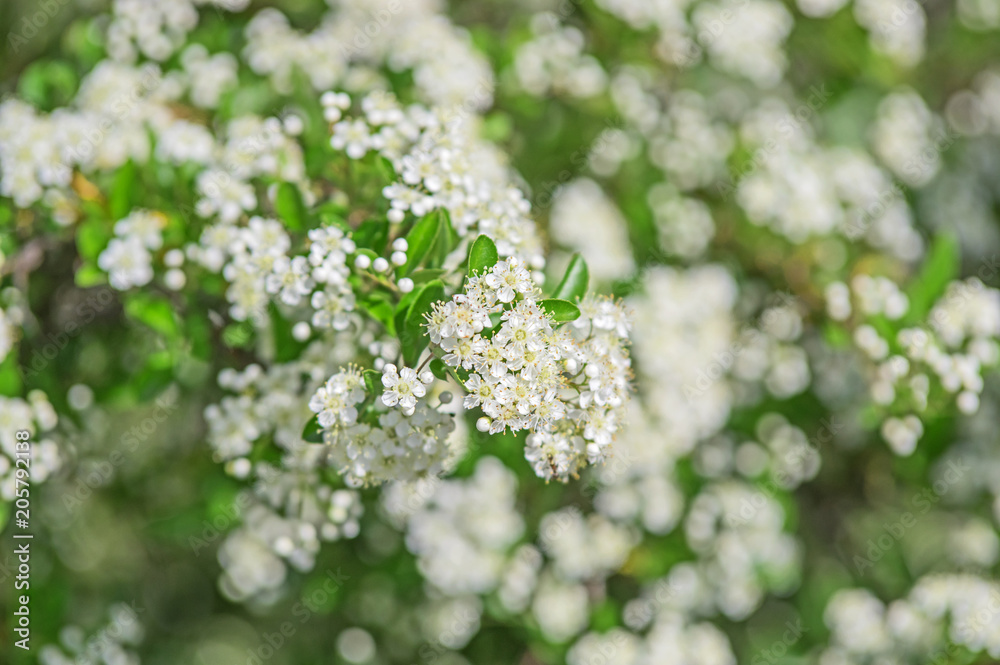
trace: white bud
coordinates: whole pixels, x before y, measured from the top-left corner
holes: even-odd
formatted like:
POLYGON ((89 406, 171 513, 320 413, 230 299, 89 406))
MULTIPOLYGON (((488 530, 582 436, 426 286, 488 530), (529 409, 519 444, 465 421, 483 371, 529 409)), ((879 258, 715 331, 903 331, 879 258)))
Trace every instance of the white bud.
POLYGON ((412 279, 408 278, 401 278, 397 283, 399 290, 403 293, 408 293, 414 290, 414 284, 412 279))
POLYGON ((390 258, 392 263, 397 266, 403 266, 407 261, 407 256, 405 252, 400 251, 396 251, 392 253, 390 258))
POLYGON ((372 264, 373 269, 377 272, 386 272, 389 268, 389 263, 386 259, 382 257, 377 257, 372 264))
POLYGON ((397 208, 393 208, 388 211, 387 216, 388 220, 392 223, 398 223, 402 222, 405 216, 404 211, 397 208))
POLYGON ((420 374, 418 378, 421 382, 425 384, 429 384, 433 383, 435 377, 431 371, 427 370, 420 374))
POLYGON ((408 249, 408 241, 404 238, 397 238, 392 244, 392 248, 397 251, 402 252, 406 252, 408 249))
POLYGON ((251 462, 245 458, 239 458, 230 461, 226 466, 227 472, 232 476, 239 479, 243 479, 248 476, 252 468, 251 462))
POLYGON ((342 114, 341 110, 335 107, 326 107, 323 112, 324 118, 327 122, 332 123, 338 122, 341 118, 342 114))
POLYGON ((182 250, 178 249, 171 249, 164 256, 164 264, 169 268, 177 268, 184 264, 184 254, 182 250))
POLYGON ((182 270, 174 268, 167 271, 164 278, 165 285, 172 290, 179 290, 183 288, 186 283, 186 276, 182 270))
POLYGON ((489 431, 490 427, 492 423, 490 418, 483 416, 477 420, 476 425, 477 430, 484 433, 489 431))
POLYGON ((300 321, 293 326, 292 331, 292 335, 294 339, 300 342, 306 341, 310 336, 312 331, 309 323, 304 321, 300 321))
POLYGON ((441 404, 448 404, 452 402, 453 396, 451 392, 447 391, 443 391, 439 396, 439 400, 441 404))
POLYGON ((303 120, 298 115, 288 115, 283 122, 284 128, 286 133, 291 136, 297 136, 301 134, 304 128, 303 120))
POLYGON ((360 270, 367 270, 372 264, 372 260, 366 255, 362 254, 357 256, 354 262, 355 267, 360 270))

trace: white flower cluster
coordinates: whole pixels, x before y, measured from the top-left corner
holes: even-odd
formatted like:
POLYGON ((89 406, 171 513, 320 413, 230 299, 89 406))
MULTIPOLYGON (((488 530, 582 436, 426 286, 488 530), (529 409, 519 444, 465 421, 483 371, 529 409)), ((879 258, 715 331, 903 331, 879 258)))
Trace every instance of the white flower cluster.
POLYGON ((584 581, 588 579, 608 576, 621 567, 638 541, 634 530, 617 524, 600 515, 595 514, 584 517, 576 508, 567 508, 544 515, 539 525, 539 544, 541 549, 552 562, 553 569, 564 580, 584 581))
POLYGON ((156 127, 168 124, 171 116, 164 103, 180 94, 177 89, 165 84, 158 67, 150 64, 135 68, 110 61, 102 61, 81 82, 74 108, 61 108, 44 115, 26 103, 12 98, 0 104, 0 194, 13 198, 18 207, 26 208, 44 198, 56 210, 58 222, 66 226, 76 219, 71 202, 75 195, 69 191, 75 166, 82 170, 119 168, 130 159, 143 164, 149 159, 150 149, 147 122, 156 127))
POLYGON ((16 468, 25 468, 24 463, 18 466, 16 461, 25 459, 15 435, 18 430, 27 430, 31 433, 30 446, 30 465, 29 469, 30 484, 42 483, 62 465, 59 444, 51 438, 51 432, 58 424, 58 415, 42 390, 32 390, 27 396, 27 400, 16 397, 0 396, 0 498, 12 503, 17 495, 16 468))
POLYGON ((826 147, 815 143, 810 119, 825 99, 822 94, 814 93, 815 97, 803 103, 793 112, 785 102, 767 98, 745 116, 740 130, 742 139, 755 153, 736 184, 736 199, 753 223, 766 226, 796 243, 802 243, 811 237, 839 233, 851 240, 863 238, 870 244, 907 260, 918 259, 923 250, 921 238, 913 227, 912 215, 901 189, 865 152, 840 146, 826 147), (803 117, 799 114, 803 108, 808 112, 803 117))
POLYGON ((581 316, 567 327, 555 328, 553 317, 540 306, 539 293, 523 263, 512 257, 498 263, 483 274, 468 277, 464 291, 433 307, 426 326, 432 343, 442 348, 446 364, 469 374, 463 383, 468 393, 463 402, 466 409, 481 408, 486 415, 477 425, 482 431, 529 430, 526 455, 540 477, 567 479, 587 459, 591 464, 603 460, 618 428, 630 376, 630 362, 626 346, 629 324, 621 306, 610 300, 590 297, 580 303, 581 316), (499 317, 495 328, 490 316, 499 317))
POLYGON ((659 127, 649 135, 650 161, 664 172, 669 183, 684 191, 710 185, 725 172, 725 159, 734 147, 733 131, 714 116, 706 99, 696 92, 684 89, 671 98, 661 117, 659 127))
POLYGON ((557 17, 551 13, 544 12, 532 16, 531 28, 533 35, 532 39, 518 47, 514 59, 514 69, 521 87, 530 94, 541 97, 551 92, 581 98, 592 97, 602 92, 607 84, 607 75, 597 59, 583 53, 584 36, 577 28, 560 25, 557 17))
POLYGON ((287 92, 292 88, 292 74, 297 69, 303 71, 318 92, 340 85, 378 89, 384 87, 384 79, 376 72, 381 64, 396 72, 411 70, 418 95, 423 101, 437 105, 469 104, 476 108, 486 108, 492 101, 493 75, 489 63, 472 45, 468 34, 438 12, 439 5, 434 2, 372 2, 368 0, 352 0, 339 3, 327 13, 314 31, 303 33, 291 27, 288 18, 276 9, 268 8, 259 12, 247 26, 244 58, 256 73, 268 77, 276 90, 287 92))
POLYGON ((113 8, 113 19, 108 27, 107 36, 107 48, 112 57, 123 62, 134 62, 141 55, 157 61, 165 61, 186 42, 187 35, 198 25, 198 5, 208 5, 234 12, 243 11, 249 4, 249 0, 115 0, 113 8))
POLYGON ((497 588, 507 562, 507 552, 522 535, 524 528, 523 518, 515 506, 517 477, 494 457, 485 456, 478 461, 473 475, 467 479, 439 481, 423 506, 410 517, 407 524, 406 545, 418 558, 418 566, 429 583, 451 596, 471 593, 485 593, 497 588))
POLYGON ((581 177, 555 190, 550 217, 550 227, 553 234, 565 245, 587 257, 591 277, 602 283, 624 278, 633 272, 635 265, 627 235, 627 224, 621 212, 595 181, 581 177), (582 218, 588 219, 587 225, 579 224, 582 218))
POLYGON ((850 665, 889 659, 902 663, 932 662, 937 659, 950 658, 961 646, 974 653, 984 651, 995 659, 1000 657, 1000 586, 995 581, 969 574, 949 574, 930 574, 920 579, 906 597, 885 604, 866 589, 839 590, 827 604, 824 619, 831 632, 830 645, 822 654, 819 662, 823 665, 850 665))
MULTIPOLYGON (((478 138, 473 116, 460 109, 441 108, 429 109, 415 105, 403 109, 389 93, 374 92, 361 100, 362 118, 345 117, 334 123, 331 145, 356 160, 373 150, 391 162, 401 180, 386 187, 382 193, 390 201, 389 221, 395 223, 402 222, 408 212, 419 218, 437 209, 447 209, 454 229, 463 238, 485 234, 493 238, 501 256, 519 256, 537 270, 545 265, 535 224, 528 215, 530 207, 522 192, 511 182, 508 168, 500 163, 493 149, 478 138)), ((338 119, 343 99, 331 93, 323 96, 328 116, 338 119)))
POLYGON ((328 453, 331 465, 341 473, 350 486, 372 485, 394 480, 409 481, 441 475, 448 467, 454 452, 448 438, 455 429, 454 417, 430 406, 426 401, 417 401, 409 414, 394 409, 377 417, 377 426, 360 423, 324 432, 324 441, 329 448, 328 453))
POLYGON ((924 58, 927 16, 923 7, 918 4, 911 4, 903 0, 856 0, 853 13, 857 23, 869 32, 869 42, 873 50, 883 54, 902 67, 911 67, 918 64, 924 58))
POLYGON ((763 602, 765 592, 783 593, 792 591, 798 584, 800 572, 801 544, 791 535, 783 532, 784 510, 775 498, 763 490, 736 480, 725 480, 711 484, 694 499, 684 525, 688 544, 699 556, 698 564, 703 581, 710 591, 708 595, 718 610, 731 619, 743 620, 763 602))
POLYGON ((699 40, 709 55, 710 62, 720 70, 744 77, 762 88, 774 87, 781 81, 787 64, 787 58, 781 47, 794 26, 793 17, 783 4, 772 0, 724 0, 720 2, 698 4, 692 15, 692 23, 698 34, 699 40))
POLYGON ((226 596, 239 601, 251 598, 273 599, 286 576, 285 561, 300 570, 311 570, 321 542, 354 537, 359 532, 360 498, 355 491, 334 489, 325 479, 324 469, 329 467, 326 445, 302 440, 302 424, 309 417, 304 396, 314 392, 331 361, 327 345, 317 342, 308 347, 297 362, 271 365, 266 371, 254 363, 242 371, 226 369, 219 373, 219 385, 237 395, 224 397, 219 404, 205 408, 205 419, 209 426, 209 441, 218 462, 225 463, 226 472, 235 478, 255 482, 247 500, 236 502, 242 509, 243 525, 229 535, 218 552, 224 571, 219 584, 226 596), (280 464, 249 460, 255 443, 272 440, 282 453, 280 464))
POLYGON ((121 602, 108 610, 108 622, 89 637, 80 626, 71 625, 63 627, 59 632, 60 646, 47 644, 39 651, 38 660, 41 665, 90 665, 96 663, 105 663, 119 665, 139 665, 140 659, 133 649, 142 642, 144 635, 144 628, 139 619, 137 608, 121 602))
POLYGON ((888 95, 879 105, 876 119, 871 128, 871 140, 875 154, 907 185, 917 187, 925 185, 933 179, 941 167, 941 152, 947 145, 942 121, 933 114, 918 93, 904 89, 888 95))
POLYGON ((138 209, 132 211, 127 217, 117 222, 114 227, 115 235, 98 257, 98 266, 108 274, 110 286, 122 291, 148 284, 153 279, 152 252, 160 249, 163 243, 162 230, 166 223, 166 216, 159 212, 138 209))
POLYGON ((906 315, 910 306, 908 298, 889 279, 859 275, 852 280, 850 287, 840 282, 831 283, 826 290, 827 310, 834 319, 847 321, 856 310, 859 318, 853 333, 854 343, 874 364, 869 389, 874 402, 897 413, 883 420, 881 433, 895 453, 906 457, 912 453, 924 431, 918 416, 937 400, 936 395, 943 393, 949 402, 953 398, 960 412, 969 416, 978 410, 984 385, 983 372, 1000 360, 1000 291, 987 287, 977 278, 949 284, 946 293, 934 304, 924 324, 901 329, 894 340, 886 339, 871 322, 872 318, 882 316, 890 320, 898 320, 906 315))

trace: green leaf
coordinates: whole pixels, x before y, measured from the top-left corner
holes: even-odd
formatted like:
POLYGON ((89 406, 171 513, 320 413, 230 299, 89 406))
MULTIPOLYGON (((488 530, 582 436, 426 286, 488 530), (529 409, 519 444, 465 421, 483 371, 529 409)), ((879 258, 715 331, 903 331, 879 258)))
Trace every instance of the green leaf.
POLYGON ((435 279, 437 279, 444 275, 446 271, 443 269, 422 269, 414 272, 409 276, 415 285, 426 283, 435 279))
POLYGON ((303 430, 302 435, 302 439, 311 443, 323 443, 323 428, 319 425, 318 414, 308 421, 303 430))
POLYGON ((589 281, 589 272, 587 264, 579 253, 575 253, 572 257, 561 281, 553 293, 551 297, 572 302, 583 298, 586 294, 589 281))
POLYGON ((381 383, 382 373, 372 369, 366 369, 363 373, 363 377, 367 392, 374 396, 378 396, 384 392, 383 384, 381 383))
POLYGON ((166 298, 138 292, 129 296, 125 303, 125 312, 131 318, 148 326, 157 332, 168 337, 176 337, 179 333, 179 329, 172 305, 166 298))
POLYGON ((904 320, 908 324, 913 324, 925 318, 936 300, 944 294, 949 283, 958 276, 960 265, 960 255, 958 242, 953 234, 943 233, 936 236, 917 277, 907 290, 910 308, 904 320))
MULTIPOLYGON (((16 353, 9 353, 2 363, 0 363, 0 395, 9 396, 20 396, 23 386, 19 365, 16 353)), ((36 373, 36 369, 32 369, 27 372, 29 377, 36 373)))
POLYGON ((274 207, 279 219, 283 220, 288 228, 294 230, 301 230, 305 228, 306 222, 306 209, 298 189, 293 183, 283 182, 278 185, 275 200, 274 207))
POLYGON ((229 348, 245 348, 249 347, 254 337, 254 332, 252 324, 248 321, 229 324, 222 332, 222 340, 229 348))
POLYGON ((109 224, 104 220, 92 217, 83 222, 79 227, 76 238, 78 251, 81 257, 95 263, 98 256, 106 247, 113 234, 109 224))
POLYGON ((407 262, 398 270, 398 275, 404 276, 410 273, 424 261, 433 246, 439 230, 441 212, 434 211, 419 219, 414 225, 406 236, 408 246, 407 253, 407 262))
POLYGON ((372 219, 366 221, 359 225, 353 236, 353 239, 359 248, 366 248, 375 251, 377 255, 381 255, 385 249, 388 240, 389 228, 389 224, 387 220, 380 220, 372 219))
POLYGON ((117 221, 127 216, 132 209, 132 197, 138 189, 136 185, 137 171, 134 163, 129 159, 116 173, 108 197, 109 212, 113 220, 117 221))
POLYGON ((448 376, 448 366, 441 360, 436 358, 431 361, 429 367, 434 376, 440 380, 447 380, 448 376))
POLYGON ((306 344, 295 339, 292 330, 294 324, 283 316, 273 301, 268 307, 273 334, 273 339, 275 354, 275 361, 280 362, 289 362, 299 357, 306 344))
POLYGON ((499 260, 499 255, 495 244, 492 239, 485 235, 480 235, 473 243, 470 249, 468 264, 468 274, 471 275, 476 273, 481 274, 495 265, 499 260))
POLYGON ((77 286, 85 288, 107 283, 107 278, 104 272, 100 270, 97 266, 91 263, 85 263, 78 269, 74 275, 74 280, 77 286))
POLYGON ((540 306, 548 312, 556 322, 566 322, 576 320, 580 315, 580 311, 578 307, 569 301, 555 298, 540 301, 540 306))
POLYGON ((450 215, 447 210, 443 209, 439 211, 439 222, 438 229, 433 248, 429 254, 435 265, 443 265, 448 256, 457 246, 460 241, 460 238, 450 222, 450 215))
POLYGON ((414 365, 427 345, 429 339, 424 328, 425 322, 424 314, 430 311, 432 304, 445 298, 444 284, 439 280, 434 280, 424 285, 411 305, 405 321, 404 329, 400 333, 400 340, 403 353, 404 363, 408 366, 414 365))
POLYGON ((394 322, 394 309, 392 304, 387 299, 389 295, 381 291, 374 291, 357 303, 358 307, 365 312, 375 320, 383 324, 390 335, 396 335, 396 330, 394 322))

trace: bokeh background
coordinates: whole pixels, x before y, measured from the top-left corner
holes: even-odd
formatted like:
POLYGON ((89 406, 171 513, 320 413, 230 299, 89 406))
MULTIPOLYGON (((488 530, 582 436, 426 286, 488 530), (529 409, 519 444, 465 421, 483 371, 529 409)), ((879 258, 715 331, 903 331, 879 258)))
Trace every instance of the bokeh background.
MULTIPOLYGON (((219 555, 246 521, 245 486, 214 461, 204 409, 224 398, 216 375, 259 359, 253 347, 215 330, 199 337, 156 306, 98 284, 81 221, 52 225, 52 207, 18 205, 9 194, 0 197, 4 289, 32 316, 12 324, 21 342, 0 367, 0 393, 14 398, 41 389, 59 416, 47 479, 32 489, 32 654, 14 648, 10 505, 4 506, 1 662, 36 662, 48 643, 50 663, 242 664, 413 663, 465 664, 986 663, 1000 662, 1000 449, 995 355, 1000 326, 1000 140, 1000 3, 995 0, 731 0, 402 1, 376 40, 385 58, 344 86, 363 90, 371 76, 412 102, 439 84, 484 94, 479 132, 509 160, 546 243, 549 276, 558 278, 575 250, 587 257, 593 287, 624 299, 634 315, 635 404, 614 461, 567 484, 543 482, 524 460, 524 437, 480 435, 470 419, 460 430, 467 448, 441 486, 426 490, 388 486, 364 490, 342 524, 351 537, 324 544, 309 567, 279 565, 282 582, 264 594, 234 592, 225 575, 272 576, 274 553, 219 555), (442 54, 419 74, 389 66, 396 46, 442 54), (909 351, 905 328, 937 336, 945 359, 909 351), (59 338, 68 320, 86 320, 79 333, 59 338), (486 579, 478 591, 462 587, 463 574, 486 579), (104 661, 83 659, 88 641, 104 661), (56 358, 31 364, 54 344, 56 358)), ((293 45, 345 10, 337 1, 254 2, 206 5, 182 42, 240 58, 238 77, 212 112, 179 101, 175 114, 205 124, 316 106, 320 88, 296 70, 278 88, 267 58, 321 68, 326 41, 296 56, 293 45), (263 9, 276 7, 302 35, 265 38, 246 51, 246 27, 263 9)), ((0 0, 0 94, 47 112, 73 105, 82 80, 107 56, 103 35, 113 23, 108 2, 0 0)), ((154 168, 131 167, 90 183, 136 205, 167 210, 195 204, 189 169, 169 191, 154 168)), ((390 4, 348 2, 359 30, 390 4)), ((187 308, 219 308, 189 283, 187 308)), ((12 429, 23 414, 5 401, 0 422, 12 429)), ((118 2, 120 13, 152 11, 140 3, 118 2)), ((169 54, 163 69, 183 70, 179 53, 169 54)))

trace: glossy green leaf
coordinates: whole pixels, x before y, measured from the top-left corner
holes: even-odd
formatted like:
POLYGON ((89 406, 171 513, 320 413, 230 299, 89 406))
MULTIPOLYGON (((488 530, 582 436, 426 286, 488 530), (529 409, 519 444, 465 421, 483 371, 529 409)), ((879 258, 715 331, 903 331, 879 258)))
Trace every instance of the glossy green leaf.
POLYGON ((408 246, 407 253, 407 261, 397 273, 402 276, 408 275, 421 265, 432 249, 437 235, 440 223, 440 211, 434 211, 417 220, 406 236, 408 246))
POLYGON ((384 392, 383 384, 381 383, 382 373, 372 369, 366 369, 363 373, 363 377, 366 389, 369 394, 377 396, 384 392))
POLYGON ((379 220, 374 219, 366 221, 359 225, 353 236, 354 241, 358 247, 373 250, 376 254, 380 255, 384 252, 388 240, 389 228, 389 224, 387 220, 379 220))
POLYGON ((430 369, 434 376, 440 380, 447 380, 448 376, 448 367, 441 359, 433 359, 429 365, 430 369))
POLYGON ((179 330, 173 307, 165 298, 144 293, 133 293, 125 303, 125 312, 129 317, 146 325, 165 336, 176 336, 179 330))
POLYGON ((427 345, 429 339, 425 329, 426 320, 424 315, 431 311, 431 304, 445 298, 444 284, 439 280, 433 280, 422 287, 411 305, 407 315, 403 330, 399 331, 405 365, 412 366, 416 363, 420 355, 427 345))
POLYGON ((589 272, 587 264, 579 253, 575 253, 572 257, 561 281, 552 294, 553 298, 573 302, 584 297, 587 292, 589 280, 589 272))
POLYGON ((904 322, 911 324, 924 319, 937 299, 944 295, 949 283, 957 277, 960 269, 960 255, 958 241, 952 234, 942 233, 935 238, 927 254, 923 265, 918 275, 907 290, 910 306, 904 322))
POLYGON ((318 414, 308 421, 303 430, 302 435, 302 439, 311 443, 323 443, 323 429, 320 425, 318 419, 318 414))
POLYGON ((303 230, 306 226, 306 209, 298 189, 293 183, 283 182, 278 185, 275 197, 274 207, 279 219, 283 221, 288 228, 294 230, 303 230))
POLYGON ((110 214, 113 220, 117 221, 127 216, 132 209, 132 197, 139 191, 136 184, 137 173, 135 164, 130 160, 117 170, 108 196, 108 205, 110 214))
POLYGON ((480 235, 473 243, 470 249, 468 264, 468 274, 481 274, 495 265, 499 260, 499 255, 494 241, 486 235, 480 235))
POLYGON ((569 301, 555 298, 543 300, 539 303, 541 307, 547 311, 553 318, 557 322, 566 322, 576 320, 580 315, 580 311, 578 307, 569 301))

